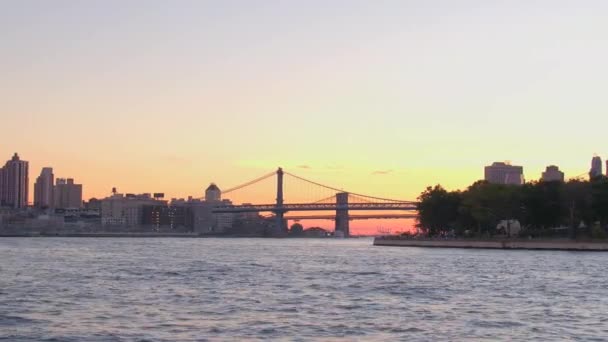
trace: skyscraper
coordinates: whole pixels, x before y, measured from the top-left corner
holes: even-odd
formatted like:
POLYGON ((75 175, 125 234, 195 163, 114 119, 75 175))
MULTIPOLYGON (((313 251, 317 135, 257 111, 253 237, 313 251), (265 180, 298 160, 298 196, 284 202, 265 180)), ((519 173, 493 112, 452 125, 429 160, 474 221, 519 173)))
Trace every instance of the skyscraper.
POLYGON ((54 191, 54 205, 56 208, 67 209, 82 208, 82 184, 74 184, 74 180, 70 178, 67 179, 59 178, 58 177, 54 191))
POLYGON ((29 162, 20 160, 20 159, 17 153, 15 153, 11 160, 7 161, 1 172, 2 176, 2 186, 0 190, 0 203, 5 206, 9 206, 15 208, 27 208, 29 191, 29 162))
POLYGON ((593 156, 591 164, 591 168, 589 172, 590 178, 594 178, 602 176, 603 173, 602 168, 602 161, 600 157, 598 156, 593 156))
POLYGON ((52 208, 54 207, 54 178, 53 169, 49 167, 46 167, 41 170, 40 176, 38 176, 34 185, 34 206, 41 209, 52 208))

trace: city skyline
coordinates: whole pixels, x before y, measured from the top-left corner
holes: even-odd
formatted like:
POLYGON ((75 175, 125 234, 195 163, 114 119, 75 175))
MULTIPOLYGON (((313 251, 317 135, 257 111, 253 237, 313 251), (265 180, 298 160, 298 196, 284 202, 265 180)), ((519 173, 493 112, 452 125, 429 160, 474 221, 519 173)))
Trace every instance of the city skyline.
MULTIPOLYGON (((88 204, 84 206, 83 189, 82 184, 75 184, 72 178, 59 178, 53 183, 54 177, 53 168, 44 166, 34 183, 34 201, 33 206, 39 209, 78 209, 84 207, 89 208, 88 204)), ((262 198, 274 198, 276 181, 270 177, 270 182, 266 182, 265 192, 258 189, 254 192, 249 194, 246 201, 241 195, 235 195, 229 190, 230 196, 222 198, 222 190, 212 181, 203 194, 191 195, 182 198, 172 197, 171 201, 166 202, 172 205, 176 202, 178 206, 189 205, 200 205, 206 202, 216 203, 222 200, 229 204, 256 203, 274 203, 274 200, 262 200, 262 198), (191 203, 191 199, 202 199, 203 203, 197 200, 191 203)), ((512 165, 510 161, 493 163, 484 167, 484 179, 491 183, 521 185, 525 182, 524 167, 512 165)), ((358 234, 374 234, 374 229, 383 231, 395 229, 400 231, 413 229, 415 222, 413 218, 403 218, 398 221, 375 218, 369 218, 368 220, 351 222, 351 228, 358 234)), ((531 181, 565 181, 564 173, 560 171, 558 166, 548 165, 539 178, 531 181)), ((26 171, 18 177, 29 179, 28 167, 29 161, 22 160, 16 152, 11 159, 7 161, 5 167, 0 169, 0 173, 8 176, 7 170, 17 163, 25 165, 26 171)), ((125 198, 113 186, 111 195, 101 196, 89 200, 102 200, 102 203, 113 203, 117 200, 121 201, 125 198)), ((602 165, 601 158, 595 154, 591 162, 592 168, 588 175, 591 179, 604 174, 596 169, 602 165)), ((293 203, 316 202, 320 197, 313 200, 298 201, 298 191, 289 193, 287 203, 293 203)), ((310 226, 318 226, 313 223, 319 219, 307 219, 303 217, 294 221, 301 222, 310 226)), ((118 222, 115 214, 104 213, 103 204, 100 211, 103 226, 104 215, 110 215, 111 222, 118 222)), ((157 202, 153 200, 151 191, 144 191, 143 203, 147 201, 157 202)), ((346 190, 331 189, 332 195, 340 196, 336 191, 348 191, 352 193, 352 189, 346 190)), ((5 193, 8 189, 5 184, 0 184, 0 193, 5 193)), ((165 197, 165 192, 159 192, 155 189, 154 198, 158 196, 165 197)), ((126 190, 128 202, 129 196, 140 196, 126 190)), ((221 214, 217 217, 229 217, 232 223, 231 214, 225 215, 221 214)), ((0 179, 5 183, 11 185, 3 175, 0 179)), ((568 179, 580 178, 584 175, 570 176, 568 179)), ((206 217, 210 215, 204 211, 201 217, 206 217)), ((25 194, 26 200, 29 194, 26 187, 25 194)), ((319 225, 327 228, 327 224, 323 223, 319 225)), ((252 183, 260 183, 259 179, 252 183)), ((400 197, 399 200, 409 200, 400 197)), ((321 221, 331 221, 322 218, 321 221)), ((268 179, 268 175, 262 178, 268 179)), ((348 232, 348 227, 344 231, 348 232)))
MULTIPOLYGON (((217 182, 212 181, 208 181, 204 184, 190 186, 193 190, 182 196, 177 196, 163 189, 149 189, 135 190, 127 188, 125 192, 123 188, 123 193, 146 193, 159 192, 165 194, 169 194, 168 198, 180 199, 193 198, 205 198, 210 188, 218 188, 217 182)), ((28 205, 36 205, 36 184, 45 174, 50 175, 51 184, 56 185, 63 185, 70 182, 73 184, 73 178, 65 178, 59 177, 55 179, 53 166, 43 166, 38 177, 30 177, 28 170, 28 188, 33 191, 28 191, 27 202, 28 205), (56 179, 56 183, 52 181, 56 179)), ((462 190, 473 182, 479 180, 488 180, 488 168, 498 165, 503 166, 519 168, 519 172, 523 175, 522 184, 526 182, 526 172, 522 166, 512 166, 511 161, 507 160, 505 161, 496 161, 489 165, 484 165, 480 176, 464 186, 459 188, 454 188, 451 190, 462 190)), ((592 174, 595 176, 604 174, 602 166, 601 156, 594 154, 591 161, 592 166, 591 171, 573 175, 566 174, 565 180, 586 177, 592 174)), ((97 196, 85 195, 84 188, 81 191, 83 200, 93 199, 91 198, 100 199, 109 196, 113 193, 115 189, 120 189, 115 186, 108 186, 109 192, 97 196)), ((546 164, 545 169, 541 171, 539 175, 530 177, 529 181, 539 181, 543 179, 543 175, 551 168, 557 168, 555 171, 561 172, 560 167, 553 164, 546 164)), ((8 159, 7 162, 15 159, 20 160, 21 155, 15 151, 12 158, 8 159)), ((310 170, 310 167, 297 166, 294 168, 301 172, 304 170, 310 170)), ((403 200, 415 200, 415 198, 397 197, 393 197, 403 200)), ((251 199, 236 199, 237 201, 246 202, 251 199)), ((441 184, 442 179, 438 179, 434 184, 441 184)), ((219 191, 228 187, 220 185, 219 191)), ((27 160, 28 167, 33 161, 27 160)), ((374 172, 377 174, 383 174, 386 172, 374 172)), ((608 175, 608 167, 605 174, 608 175)), ((230 184, 231 187, 238 184, 230 184)))
POLYGON ((5 0, 0 9, 0 340, 35 341, 143 340, 150 341, 238 340, 491 341, 606 340, 608 224, 608 146, 606 142, 608 62, 608 0, 545 0, 523 1, 473 0, 5 0))
POLYGON ((159 188, 183 198, 213 181, 223 188, 280 166, 329 184, 336 184, 365 193, 377 192, 392 197, 414 198, 426 185, 440 182, 448 188, 461 188, 482 177, 481 168, 496 160, 516 159, 536 179, 548 164, 556 164, 568 175, 582 174, 590 153, 602 153, 604 127, 600 123, 606 110, 602 86, 608 77, 608 46, 603 44, 608 5, 600 1, 585 1, 586 6, 573 6, 565 0, 514 4, 436 1, 429 2, 385 1, 381 7, 371 2, 305 2, 285 4, 269 1, 183 2, 178 5, 155 1, 128 3, 109 1, 93 5, 71 1, 47 2, 23 1, 7 4, 0 15, 0 70, 2 134, 0 156, 18 151, 30 160, 32 171, 52 165, 58 174, 75 175, 85 185, 85 198, 104 196, 114 186, 137 193, 159 188))

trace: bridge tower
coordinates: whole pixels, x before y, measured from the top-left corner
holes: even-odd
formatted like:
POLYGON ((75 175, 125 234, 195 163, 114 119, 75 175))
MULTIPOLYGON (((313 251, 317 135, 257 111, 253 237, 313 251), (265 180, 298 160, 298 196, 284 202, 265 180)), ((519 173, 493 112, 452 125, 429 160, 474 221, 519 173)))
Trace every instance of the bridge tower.
POLYGON ((281 167, 279 167, 276 173, 277 177, 277 189, 276 206, 276 210, 274 210, 275 217, 276 221, 276 232, 278 235, 282 235, 286 233, 286 228, 284 217, 285 210, 283 208, 284 201, 283 194, 283 179, 284 173, 281 167))
POLYGON ((337 205, 335 221, 335 232, 341 231, 344 235, 344 237, 349 237, 349 222, 348 201, 349 193, 346 192, 336 193, 336 205, 337 205))

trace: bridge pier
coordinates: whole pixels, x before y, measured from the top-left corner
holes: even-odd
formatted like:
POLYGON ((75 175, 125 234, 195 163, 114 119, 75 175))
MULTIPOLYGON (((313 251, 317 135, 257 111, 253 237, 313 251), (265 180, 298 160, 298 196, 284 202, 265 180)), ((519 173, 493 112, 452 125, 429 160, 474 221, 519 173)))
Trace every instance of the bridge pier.
POLYGON ((348 202, 348 198, 349 194, 346 192, 336 193, 336 204, 337 210, 336 208, 335 227, 335 232, 342 232, 345 237, 349 237, 349 219, 348 202))
POLYGON ((283 179, 284 173, 281 167, 279 167, 276 173, 277 175, 277 187, 276 208, 274 212, 275 216, 275 236, 282 236, 287 234, 287 229, 284 218, 285 210, 283 210, 284 203, 283 190, 283 179))

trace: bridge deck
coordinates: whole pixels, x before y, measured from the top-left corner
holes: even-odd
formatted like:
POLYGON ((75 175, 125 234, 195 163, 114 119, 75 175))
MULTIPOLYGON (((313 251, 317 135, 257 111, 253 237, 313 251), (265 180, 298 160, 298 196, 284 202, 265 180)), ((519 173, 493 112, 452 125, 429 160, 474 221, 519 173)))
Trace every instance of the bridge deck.
POLYGON ((300 211, 312 211, 359 210, 389 210, 412 211, 416 210, 415 204, 410 202, 389 202, 387 203, 355 203, 341 204, 317 203, 285 204, 279 207, 275 204, 247 205, 219 206, 212 209, 212 212, 217 213, 235 213, 258 212, 277 212, 300 211))
MULTIPOLYGON (((412 219, 418 216, 415 214, 371 214, 367 215, 356 214, 354 215, 349 215, 349 220, 356 220, 379 219, 412 219)), ((336 220, 335 214, 331 215, 291 215, 283 217, 287 220, 336 220)))

